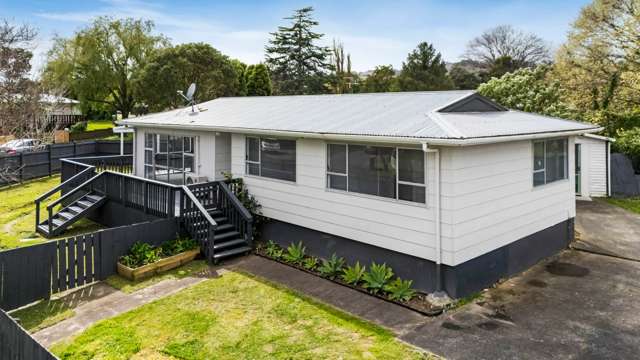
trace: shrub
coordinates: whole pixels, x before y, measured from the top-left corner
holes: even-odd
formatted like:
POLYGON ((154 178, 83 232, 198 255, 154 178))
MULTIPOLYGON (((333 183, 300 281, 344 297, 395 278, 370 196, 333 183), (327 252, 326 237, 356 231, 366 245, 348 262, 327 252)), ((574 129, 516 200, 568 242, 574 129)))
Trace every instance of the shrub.
POLYGON ((86 131, 87 127, 87 123, 86 121, 82 121, 74 124, 69 128, 69 131, 72 133, 82 132, 86 131))
POLYGON ((265 254, 270 257, 276 259, 280 259, 283 255, 283 250, 280 248, 281 247, 271 240, 269 240, 266 245, 265 248, 265 254))
POLYGON ((387 285, 383 288, 389 293, 389 298, 393 300, 400 301, 408 301, 415 296, 416 291, 412 289, 412 280, 401 280, 400 278, 396 278, 394 281, 387 285))
POLYGON ((329 260, 323 259, 322 264, 318 270, 322 275, 332 279, 339 275, 342 270, 345 261, 343 257, 338 258, 336 254, 334 253, 329 260))
POLYGON ((375 294, 383 290, 386 285, 393 275, 392 269, 385 264, 378 265, 374 262, 370 265, 370 270, 364 274, 363 279, 365 283, 364 286, 366 288, 371 292, 375 294))
POLYGON ((138 242, 133 244, 128 254, 120 258, 120 262, 124 265, 130 267, 135 268, 152 263, 159 260, 162 250, 146 243, 138 242))
POLYGON ((291 244, 286 250, 288 251, 284 255, 284 259, 289 262, 300 265, 304 259, 306 250, 301 241, 297 244, 291 244))
POLYGON ((353 266, 347 266, 344 270, 341 276, 343 280, 347 283, 352 285, 356 285, 361 282, 366 270, 366 266, 361 266, 359 262, 355 262, 357 263, 353 266))
POLYGON ((319 263, 318 258, 312 256, 312 257, 305 258, 303 262, 303 267, 306 269, 311 270, 315 270, 319 263))
POLYGON ((186 237, 182 238, 178 237, 174 239, 166 242, 161 245, 162 255, 165 256, 170 256, 174 255, 190 250, 198 248, 198 243, 194 240, 190 238, 186 237))

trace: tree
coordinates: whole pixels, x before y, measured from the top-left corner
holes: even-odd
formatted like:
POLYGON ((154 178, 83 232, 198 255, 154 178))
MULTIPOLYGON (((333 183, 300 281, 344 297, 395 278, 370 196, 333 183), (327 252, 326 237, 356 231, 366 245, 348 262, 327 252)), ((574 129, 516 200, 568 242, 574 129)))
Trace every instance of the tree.
POLYGON ((479 68, 476 64, 477 63, 464 60, 452 65, 449 71, 449 75, 456 89, 465 90, 475 90, 482 82, 482 77, 479 68))
POLYGON ((247 96, 247 65, 236 59, 232 59, 231 62, 235 70, 237 76, 238 82, 236 96, 247 96))
POLYGON ((384 65, 380 66, 377 66, 370 75, 366 77, 362 84, 361 91, 365 93, 386 92, 394 91, 397 87, 396 80, 396 75, 395 71, 391 65, 384 65))
POLYGON ((403 62, 402 69, 398 77, 398 83, 400 91, 418 91, 441 90, 453 89, 453 83, 447 73, 446 65, 442 58, 440 53, 436 51, 432 44, 423 42, 418 45, 416 49, 409 53, 405 62, 403 62))
POLYGON ((32 53, 29 49, 37 34, 36 30, 27 25, 14 25, 5 20, 1 20, 0 25, 0 134, 11 134, 17 137, 28 137, 41 138, 46 137, 44 130, 47 124, 42 122, 42 109, 40 105, 40 88, 37 83, 29 79, 29 74, 31 67, 32 53))
POLYGON ((123 118, 127 118, 137 101, 134 95, 134 82, 139 76, 142 68, 157 50, 167 45, 168 41, 163 36, 152 34, 155 25, 150 21, 131 19, 115 19, 108 17, 99 17, 90 25, 68 39, 58 37, 54 41, 54 47, 49 53, 44 75, 45 82, 51 87, 75 94, 81 102, 103 103, 122 113, 123 118))
POLYGON ((139 99, 144 101, 149 106, 149 110, 154 112, 184 106, 185 100, 175 94, 177 90, 186 90, 191 83, 196 83, 197 89, 195 97, 199 103, 223 96, 233 96, 238 94, 239 81, 236 69, 230 59, 206 43, 189 43, 166 48, 159 51, 149 60, 140 73, 136 83, 139 94, 139 99))
POLYGON ((547 115, 571 118, 573 114, 565 103, 562 102, 562 90, 559 81, 548 80, 549 66, 541 65, 533 69, 527 68, 519 69, 514 72, 505 74, 499 78, 494 78, 483 84, 478 87, 478 92, 506 107, 528 112, 532 112, 547 115))
POLYGON ((328 61, 330 50, 326 47, 316 45, 316 42, 322 38, 323 34, 314 32, 313 28, 320 24, 312 18, 313 7, 306 7, 295 11, 293 16, 284 19, 291 20, 291 26, 280 26, 276 32, 270 33, 273 37, 265 48, 266 54, 266 63, 271 73, 274 86, 274 92, 278 94, 310 94, 322 92, 327 71, 331 69, 331 65, 328 61))
POLYGON ((334 40, 333 42, 331 59, 333 67, 333 72, 331 81, 329 86, 332 92, 336 94, 349 93, 354 93, 354 84, 356 81, 356 74, 353 73, 351 69, 351 58, 349 53, 345 57, 344 46, 341 42, 337 42, 334 40))
POLYGON ((252 96, 270 96, 272 93, 272 88, 269 73, 267 68, 264 64, 250 65, 247 70, 247 95, 252 96))
POLYGON ((473 39, 468 43, 465 55, 465 59, 476 61, 482 64, 486 69, 490 69, 501 59, 503 61, 508 58, 512 61, 514 68, 530 67, 548 61, 550 57, 549 47, 543 39, 532 33, 525 33, 515 29, 509 25, 501 25, 494 28, 487 30, 477 37, 473 39))

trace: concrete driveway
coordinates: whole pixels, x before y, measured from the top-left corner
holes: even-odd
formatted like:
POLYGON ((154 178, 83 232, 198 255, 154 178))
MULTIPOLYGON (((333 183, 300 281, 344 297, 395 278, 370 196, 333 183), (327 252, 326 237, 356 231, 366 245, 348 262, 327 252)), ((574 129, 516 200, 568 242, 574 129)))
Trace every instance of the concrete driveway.
POLYGON ((616 206, 609 204, 602 200, 577 201, 576 230, 579 234, 579 239, 571 245, 575 248, 632 259, 640 260, 640 215, 631 212, 616 206))
POLYGON ((578 203, 576 228, 580 233, 581 240, 572 244, 573 248, 594 251, 603 255, 576 250, 567 250, 536 265, 527 271, 487 291, 483 300, 426 323, 403 335, 402 339, 450 359, 637 359, 640 351, 640 260, 640 244, 640 216, 600 201, 578 203))

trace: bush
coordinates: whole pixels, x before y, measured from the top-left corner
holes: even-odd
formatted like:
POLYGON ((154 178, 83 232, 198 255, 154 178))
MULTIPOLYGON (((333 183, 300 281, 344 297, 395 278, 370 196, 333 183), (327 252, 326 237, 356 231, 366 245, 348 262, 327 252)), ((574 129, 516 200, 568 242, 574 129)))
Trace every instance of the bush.
POLYGON ((640 173, 640 127, 627 130, 619 130, 617 133, 616 143, 613 143, 614 150, 622 153, 626 155, 631 159, 634 169, 636 173, 640 173))
POLYGON ((385 264, 379 265, 373 262, 368 272, 364 274, 363 279, 365 283, 364 287, 374 294, 384 290, 385 287, 393 275, 392 269, 385 264))
POLYGON ((389 293, 389 298, 393 300, 400 301, 408 301, 415 296, 416 291, 412 289, 412 280, 402 280, 399 278, 397 278, 383 289, 389 293))
POLYGON ((362 281, 364 275, 366 270, 366 266, 361 266, 359 262, 355 262, 357 263, 353 266, 347 266, 344 270, 341 276, 343 280, 347 283, 352 285, 356 285, 362 281))
POLYGON ((283 255, 284 260, 295 264, 300 265, 304 259, 306 250, 301 241, 297 244, 292 244, 287 248, 287 252, 283 255))
POLYGON ((283 255, 283 250, 280 248, 281 247, 271 240, 269 240, 266 245, 265 248, 265 254, 270 257, 276 259, 280 259, 283 255))
POLYGON ((315 270, 317 267, 319 262, 318 258, 312 256, 312 257, 305 258, 303 262, 303 267, 308 270, 315 270))
POLYGON ((72 133, 82 132, 86 131, 87 127, 87 123, 86 121, 82 121, 72 125, 69 130, 72 133))
POLYGON ((166 242, 161 245, 162 255, 167 257, 175 255, 186 251, 195 249, 198 247, 198 243, 194 240, 190 238, 186 237, 182 238, 178 237, 174 239, 166 242))
POLYGON ((323 276, 333 279, 338 275, 339 275, 343 268, 345 262, 343 257, 338 258, 336 254, 334 253, 329 260, 323 259, 322 264, 318 270, 323 276))
POLYGON ((146 243, 135 242, 129 251, 129 254, 121 257, 120 261, 122 264, 132 268, 135 268, 149 264, 159 260, 162 250, 146 243))

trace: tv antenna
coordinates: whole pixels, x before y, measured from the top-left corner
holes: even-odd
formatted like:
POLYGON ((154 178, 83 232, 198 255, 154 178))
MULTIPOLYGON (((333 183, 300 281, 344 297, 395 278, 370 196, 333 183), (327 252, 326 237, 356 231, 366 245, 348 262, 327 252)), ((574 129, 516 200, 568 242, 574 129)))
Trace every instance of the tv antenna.
POLYGON ((191 105, 192 109, 192 112, 195 112, 194 106, 195 108, 194 94, 196 90, 196 85, 195 83, 191 83, 187 90, 186 94, 184 94, 182 90, 178 90, 177 93, 187 101, 187 105, 191 105))

